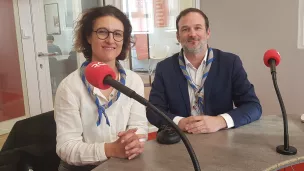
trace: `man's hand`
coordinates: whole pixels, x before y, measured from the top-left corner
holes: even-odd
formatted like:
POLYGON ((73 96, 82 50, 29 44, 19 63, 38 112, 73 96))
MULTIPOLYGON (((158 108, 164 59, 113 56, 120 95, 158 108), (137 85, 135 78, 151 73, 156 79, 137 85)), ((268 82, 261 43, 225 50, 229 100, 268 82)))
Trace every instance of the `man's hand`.
POLYGON ((186 131, 186 125, 190 123, 191 117, 186 117, 188 118, 183 118, 178 122, 178 126, 182 131, 186 131))
POLYGON ((217 132, 218 130, 226 128, 227 126, 225 119, 221 116, 190 116, 188 120, 188 122, 185 127, 185 130, 189 133, 197 134, 200 133, 210 133, 217 132))

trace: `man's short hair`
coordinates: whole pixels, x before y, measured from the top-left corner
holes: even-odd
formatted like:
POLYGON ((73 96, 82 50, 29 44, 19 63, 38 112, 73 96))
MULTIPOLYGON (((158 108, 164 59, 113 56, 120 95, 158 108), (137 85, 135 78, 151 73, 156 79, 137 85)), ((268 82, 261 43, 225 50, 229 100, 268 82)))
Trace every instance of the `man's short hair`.
POLYGON ((188 8, 186 9, 182 11, 181 11, 176 20, 176 29, 179 30, 178 26, 179 20, 180 22, 181 17, 185 16, 189 13, 193 12, 201 14, 204 19, 205 19, 205 22, 206 32, 209 28, 209 22, 208 18, 205 13, 200 10, 201 9, 193 8, 188 8))
POLYGON ((51 40, 54 41, 54 37, 52 35, 48 35, 47 38, 47 40, 51 40))

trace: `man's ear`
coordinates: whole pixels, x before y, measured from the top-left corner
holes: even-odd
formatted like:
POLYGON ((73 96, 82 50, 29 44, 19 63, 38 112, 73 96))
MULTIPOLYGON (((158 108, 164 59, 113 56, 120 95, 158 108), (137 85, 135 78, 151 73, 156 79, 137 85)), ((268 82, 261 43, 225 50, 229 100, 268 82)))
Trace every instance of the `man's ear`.
POLYGON ((176 37, 179 43, 180 43, 180 38, 178 30, 176 32, 176 37))
POLYGON ((206 32, 207 34, 207 39, 209 39, 211 34, 210 28, 208 28, 206 32))

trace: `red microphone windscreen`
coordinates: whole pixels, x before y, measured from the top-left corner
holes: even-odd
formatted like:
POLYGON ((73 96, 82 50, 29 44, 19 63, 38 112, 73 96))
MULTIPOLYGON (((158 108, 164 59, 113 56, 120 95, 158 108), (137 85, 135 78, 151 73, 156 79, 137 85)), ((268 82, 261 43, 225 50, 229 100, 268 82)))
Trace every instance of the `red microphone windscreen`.
POLYGON ((103 90, 110 88, 110 86, 103 83, 104 78, 109 75, 113 78, 115 79, 116 78, 116 74, 115 73, 107 64, 100 62, 91 62, 90 65, 89 63, 85 69, 85 76, 88 82, 95 87, 96 87, 103 90))
POLYGON ((269 49, 271 50, 267 50, 264 55, 264 64, 268 67, 270 66, 269 61, 270 59, 274 59, 276 64, 276 67, 280 62, 281 58, 279 52, 274 49, 269 49))

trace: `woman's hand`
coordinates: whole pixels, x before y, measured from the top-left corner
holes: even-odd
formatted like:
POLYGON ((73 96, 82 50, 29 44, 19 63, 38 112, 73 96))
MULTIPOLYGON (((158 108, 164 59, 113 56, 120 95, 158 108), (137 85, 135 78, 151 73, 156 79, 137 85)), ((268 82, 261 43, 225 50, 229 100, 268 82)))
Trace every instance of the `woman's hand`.
POLYGON ((114 157, 119 158, 126 158, 127 156, 125 152, 125 144, 119 142, 122 140, 119 139, 114 142, 110 143, 105 143, 104 149, 105 147, 105 153, 108 158, 114 157))
POLYGON ((138 130, 135 127, 135 129, 131 129, 126 131, 121 132, 117 135, 120 137, 115 142, 111 143, 105 143, 105 152, 107 157, 127 158, 130 160, 134 158, 143 152, 144 147, 144 143, 142 140, 142 139, 146 139, 146 136, 144 135, 138 135, 134 133, 138 130))
POLYGON ((126 144, 125 148, 126 152, 127 155, 129 160, 133 159, 134 158, 140 154, 144 151, 144 143, 146 140, 146 135, 140 134, 136 134, 134 133, 138 130, 136 129, 132 129, 127 131, 121 132, 118 135, 120 138, 122 142, 126 144), (131 131, 132 133, 128 132, 131 131))

